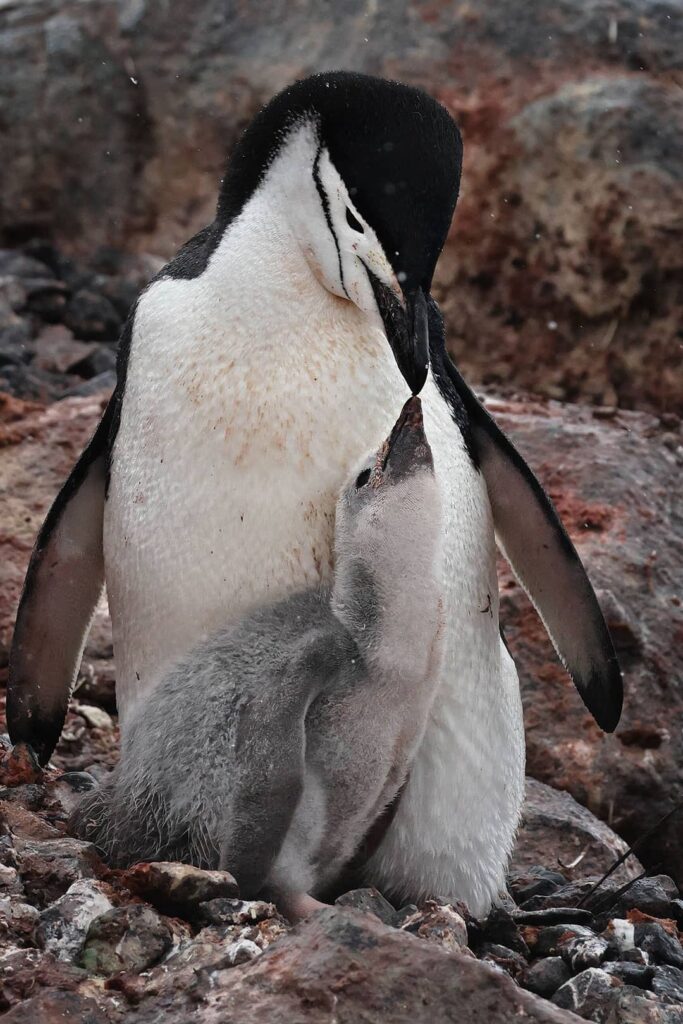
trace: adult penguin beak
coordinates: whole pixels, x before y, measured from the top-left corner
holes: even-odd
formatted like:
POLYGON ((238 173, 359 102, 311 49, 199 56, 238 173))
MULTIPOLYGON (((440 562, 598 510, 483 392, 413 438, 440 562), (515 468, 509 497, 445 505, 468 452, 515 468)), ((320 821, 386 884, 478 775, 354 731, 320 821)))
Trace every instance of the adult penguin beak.
POLYGON ((387 336, 399 369, 414 396, 419 394, 426 380, 429 367, 429 337, 427 299, 424 290, 420 287, 404 291, 404 303, 366 267, 370 281, 387 336))
POLYGON ((403 375, 410 388, 413 395, 418 395, 426 381, 429 367, 429 335, 427 298, 422 288, 419 288, 406 297, 406 304, 408 324, 413 324, 410 333, 410 350, 406 355, 406 369, 402 369, 403 375))

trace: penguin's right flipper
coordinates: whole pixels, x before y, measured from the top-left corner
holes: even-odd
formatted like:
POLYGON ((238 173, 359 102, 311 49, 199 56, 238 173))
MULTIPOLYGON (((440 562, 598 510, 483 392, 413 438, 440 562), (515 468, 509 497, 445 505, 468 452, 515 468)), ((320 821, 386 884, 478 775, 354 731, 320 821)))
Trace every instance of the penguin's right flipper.
POLYGON ((102 530, 106 483, 110 426, 113 413, 112 400, 91 440, 55 500, 40 531, 30 561, 19 606, 10 655, 7 695, 7 718, 9 734, 13 743, 26 742, 34 751, 43 766, 47 763, 60 736, 88 630, 104 583, 102 530))

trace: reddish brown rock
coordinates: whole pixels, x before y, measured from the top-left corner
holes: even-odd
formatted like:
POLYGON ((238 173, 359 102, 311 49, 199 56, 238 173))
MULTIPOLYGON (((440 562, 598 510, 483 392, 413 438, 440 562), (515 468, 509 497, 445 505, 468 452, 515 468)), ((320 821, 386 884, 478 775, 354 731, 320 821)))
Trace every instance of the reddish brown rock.
POLYGON ((425 1020, 438 1024, 463 1019, 479 1020, 492 1024, 532 1021, 547 1024, 578 1024, 577 1018, 518 988, 508 976, 459 953, 451 953, 399 930, 389 928, 373 917, 344 907, 323 910, 270 948, 251 965, 212 972, 210 982, 199 977, 193 992, 177 993, 148 1007, 143 1002, 134 1018, 137 1024, 153 1024, 163 1008, 168 1024, 184 1023, 192 1006, 204 1024, 255 1024, 259 1022, 312 1024, 333 1019, 340 1024, 395 1024, 425 1020))
MULTIPOLYGON (((529 774, 572 795, 632 843, 683 799, 683 597, 680 568, 683 561, 680 500, 675 482, 681 477, 681 450, 668 444, 668 432, 656 419, 642 414, 620 413, 607 420, 595 417, 588 408, 535 401, 489 402, 489 408, 537 472, 561 514, 594 583, 613 634, 624 677, 625 703, 621 724, 613 736, 604 735, 593 722, 555 656, 543 626, 505 565, 501 564, 501 618, 520 676, 524 703, 529 774)), ((639 859, 683 882, 683 813, 677 812, 638 851, 639 859)))
MULTIPOLYGON (((557 867, 568 879, 603 874, 628 850, 628 844, 603 822, 573 799, 571 795, 529 778, 526 783, 526 794, 522 821, 510 865, 510 871, 520 873, 536 864, 557 867)), ((631 856, 611 875, 611 884, 622 884, 642 873, 642 866, 636 856, 631 856)))

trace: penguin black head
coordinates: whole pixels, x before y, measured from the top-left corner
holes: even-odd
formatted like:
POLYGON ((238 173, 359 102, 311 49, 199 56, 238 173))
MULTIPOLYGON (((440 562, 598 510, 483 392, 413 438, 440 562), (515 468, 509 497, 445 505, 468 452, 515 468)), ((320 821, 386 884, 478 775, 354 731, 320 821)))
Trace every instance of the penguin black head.
POLYGON ((402 84, 348 72, 329 72, 301 80, 274 97, 253 120, 236 147, 222 185, 217 220, 219 229, 228 225, 256 193, 266 188, 278 198, 314 274, 329 291, 356 304, 361 310, 379 313, 401 371, 414 394, 423 386, 428 366, 427 298, 438 257, 446 238, 459 190, 462 148, 459 131, 446 109, 421 90, 402 84))

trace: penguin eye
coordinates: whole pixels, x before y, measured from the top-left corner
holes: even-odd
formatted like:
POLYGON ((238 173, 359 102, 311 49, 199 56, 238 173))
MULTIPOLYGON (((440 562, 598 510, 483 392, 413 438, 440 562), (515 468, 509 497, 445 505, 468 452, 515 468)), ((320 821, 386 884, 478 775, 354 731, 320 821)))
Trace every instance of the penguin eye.
POLYGON ((357 478, 355 486, 357 490, 361 488, 366 485, 370 477, 371 470, 368 467, 361 472, 357 478))
POLYGON ((364 233, 364 227, 355 216, 348 206, 346 209, 346 219, 349 226, 355 231, 362 234, 364 233))

